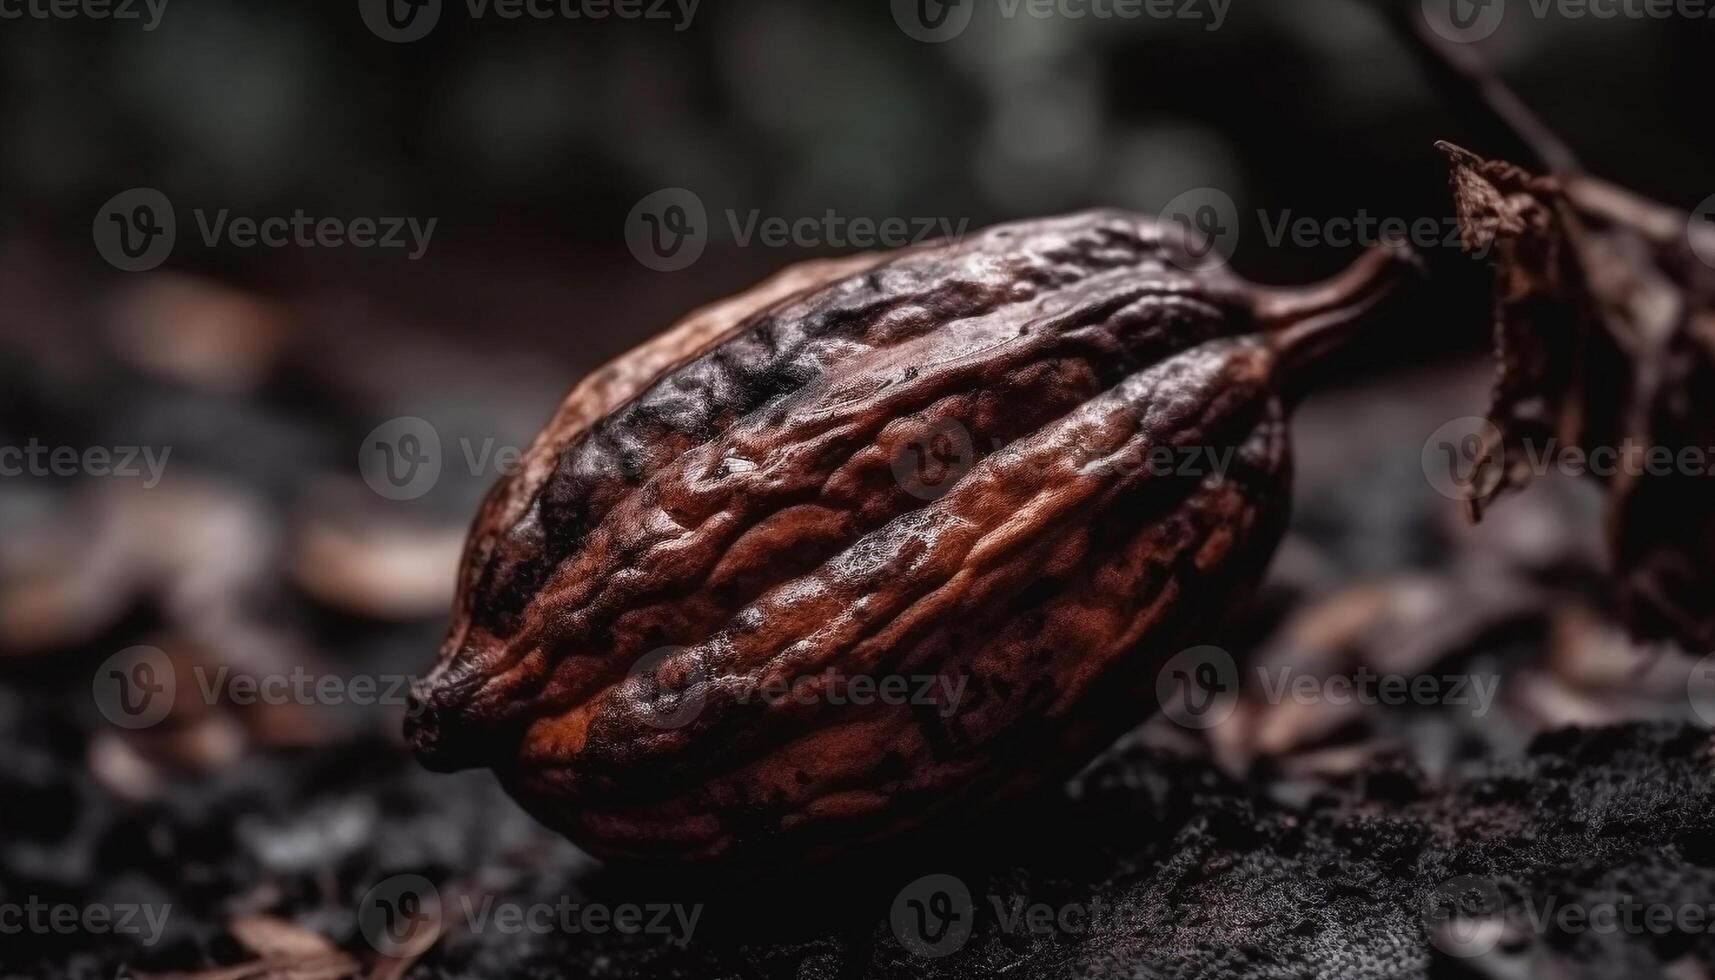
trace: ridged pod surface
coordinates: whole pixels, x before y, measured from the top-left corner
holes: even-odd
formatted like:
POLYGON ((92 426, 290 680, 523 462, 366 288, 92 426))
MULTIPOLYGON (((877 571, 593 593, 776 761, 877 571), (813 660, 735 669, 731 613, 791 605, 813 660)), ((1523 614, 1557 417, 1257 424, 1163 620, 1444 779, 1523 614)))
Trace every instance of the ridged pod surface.
POLYGON ((489 765, 527 810, 599 856, 676 861, 814 854, 901 831, 1063 775, 1155 709, 1155 672, 1164 659, 1206 634, 1263 571, 1288 514, 1289 466, 1283 383, 1413 267, 1406 255, 1374 251, 1332 282, 1299 291, 1253 287, 1193 252, 1178 227, 1123 212, 1103 211, 995 227, 962 241, 794 267, 741 295, 698 312, 584 380, 478 514, 464 559, 453 625, 407 728, 419 756, 434 769, 489 765))

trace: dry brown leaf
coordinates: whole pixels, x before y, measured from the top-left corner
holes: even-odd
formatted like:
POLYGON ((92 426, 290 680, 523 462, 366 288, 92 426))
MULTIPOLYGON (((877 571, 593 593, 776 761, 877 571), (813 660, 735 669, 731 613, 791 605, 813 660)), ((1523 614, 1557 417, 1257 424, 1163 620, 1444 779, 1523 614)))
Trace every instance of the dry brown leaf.
POLYGON ((337 949, 331 941, 319 934, 287 920, 267 915, 246 915, 233 920, 228 927, 228 932, 245 948, 265 959, 275 957, 304 958, 335 953, 337 949))
POLYGON ((400 957, 396 958, 382 957, 371 965, 366 976, 366 980, 402 980, 418 960, 419 956, 400 957))
POLYGON ((360 975, 358 962, 345 953, 333 953, 300 957, 275 957, 232 966, 193 972, 153 973, 131 972, 133 980, 352 980, 360 975))
POLYGON ((1244 772, 1257 759, 1275 759, 1289 772, 1301 771, 1282 761, 1290 756, 1339 748, 1330 758, 1342 765, 1376 748, 1372 745, 1353 755, 1342 752, 1352 746, 1330 744, 1338 735, 1370 720, 1385 707, 1358 700, 1269 698, 1265 675, 1281 685, 1311 677, 1322 683, 1337 676, 1359 681, 1363 673, 1411 678, 1464 672, 1458 657, 1484 636, 1543 618, 1547 598, 1521 579, 1468 570, 1454 579, 1408 576, 1355 585, 1308 603, 1292 615, 1255 656, 1242 698, 1228 722, 1209 731, 1218 759, 1230 772, 1244 772))
POLYGON ((1487 435, 1478 460, 1481 486, 1494 488, 1472 502, 1475 516, 1499 494, 1523 485, 1546 463, 1573 463, 1604 482, 1608 493, 1606 535, 1619 591, 1619 614, 1640 640, 1675 640, 1693 650, 1715 647, 1715 642, 1715 495, 1715 271, 1700 258, 1703 229, 1687 215, 1581 175, 1543 176, 1442 143, 1451 164, 1455 203, 1467 249, 1492 256, 1496 273, 1496 342, 1500 363, 1487 435))

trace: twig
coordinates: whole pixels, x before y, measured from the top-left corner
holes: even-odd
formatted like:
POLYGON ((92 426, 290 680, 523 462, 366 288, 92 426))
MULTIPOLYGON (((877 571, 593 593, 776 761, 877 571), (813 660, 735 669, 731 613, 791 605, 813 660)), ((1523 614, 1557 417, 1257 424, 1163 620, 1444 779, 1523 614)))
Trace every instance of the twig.
POLYGON ((1449 100, 1457 114, 1481 130, 1481 135, 1488 139, 1513 144, 1507 153, 1490 152, 1485 155, 1530 160, 1535 170, 1562 175, 1583 174, 1583 168, 1573 151, 1503 82, 1495 76, 1472 46, 1455 44, 1435 33, 1421 15, 1420 5, 1399 0, 1380 0, 1378 7, 1392 28, 1429 76, 1440 94, 1449 100))

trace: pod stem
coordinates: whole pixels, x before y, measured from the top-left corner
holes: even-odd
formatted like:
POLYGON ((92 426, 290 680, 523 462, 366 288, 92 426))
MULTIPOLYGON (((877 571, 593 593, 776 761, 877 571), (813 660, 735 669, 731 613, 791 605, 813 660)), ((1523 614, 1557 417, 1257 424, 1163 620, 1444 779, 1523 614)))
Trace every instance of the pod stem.
POLYGON ((1375 246, 1342 272, 1324 282, 1301 288, 1266 288, 1258 291, 1254 311, 1267 341, 1277 355, 1282 382, 1287 385, 1301 378, 1307 371, 1350 340, 1356 329, 1375 308, 1422 275, 1423 264, 1414 251, 1403 245, 1375 246))

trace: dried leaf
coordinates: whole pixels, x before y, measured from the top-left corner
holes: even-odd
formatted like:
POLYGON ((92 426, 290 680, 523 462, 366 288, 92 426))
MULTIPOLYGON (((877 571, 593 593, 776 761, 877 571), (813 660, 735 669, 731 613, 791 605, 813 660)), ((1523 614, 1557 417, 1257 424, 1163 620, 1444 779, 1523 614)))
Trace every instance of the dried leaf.
POLYGON ((1490 420, 1494 425, 1475 460, 1481 488, 1493 488, 1473 501, 1474 517, 1500 493, 1522 486, 1545 462, 1575 462, 1607 485, 1606 534, 1619 589, 1619 614, 1640 640, 1673 639, 1693 650, 1715 646, 1715 545, 1715 509, 1710 480, 1715 444, 1715 269, 1698 258, 1704 229, 1686 215, 1581 175, 1540 176, 1444 143, 1465 247, 1493 257, 1496 273, 1496 342, 1500 363, 1490 420))
POLYGON ((239 917, 229 924, 228 931, 244 947, 263 958, 280 957, 311 957, 338 952, 334 944, 319 934, 289 921, 268 915, 249 915, 239 917))
POLYGON ((301 957, 275 957, 232 966, 194 972, 150 973, 131 972, 130 976, 135 980, 352 980, 360 975, 358 962, 344 952, 335 952, 301 957))
POLYGON ((1257 654, 1243 696, 1229 722, 1210 731, 1219 759, 1231 772, 1242 773, 1257 759, 1275 759, 1287 772, 1326 771, 1324 761, 1300 760, 1301 765, 1287 764, 1287 757, 1328 750, 1339 767, 1375 751, 1374 745, 1350 755, 1340 736, 1355 730, 1372 730, 1387 707, 1365 700, 1300 699, 1285 695, 1291 684, 1312 677, 1321 685, 1338 676, 1358 685, 1364 675, 1414 678, 1466 672, 1461 659, 1484 637, 1542 618, 1547 598, 1521 579, 1469 570, 1455 580, 1412 576, 1350 586, 1306 605, 1289 618, 1257 654))
POLYGON ((331 484, 314 488, 313 505, 295 523, 286 565, 294 582, 324 606, 382 621, 409 621, 443 614, 453 599, 454 574, 463 544, 464 527, 420 523, 399 516, 395 509, 376 506, 377 498, 361 485, 331 484))

